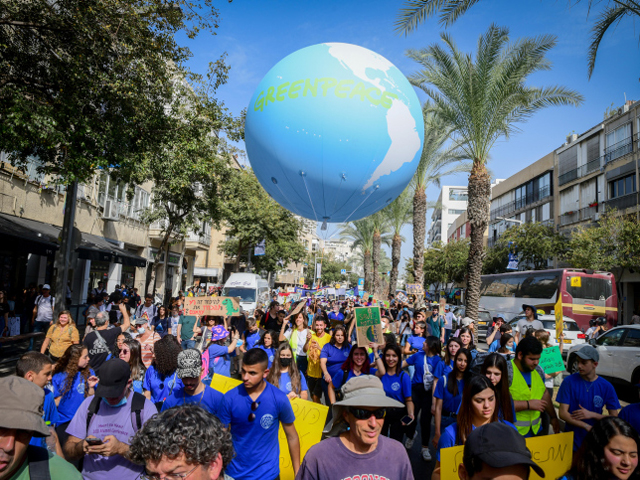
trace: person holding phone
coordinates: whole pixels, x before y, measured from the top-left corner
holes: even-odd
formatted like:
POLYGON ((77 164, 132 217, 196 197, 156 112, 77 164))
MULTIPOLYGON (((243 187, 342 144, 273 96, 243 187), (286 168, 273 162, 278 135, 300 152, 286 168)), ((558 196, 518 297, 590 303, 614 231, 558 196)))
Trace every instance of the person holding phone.
POLYGON ((110 353, 110 347, 121 333, 127 331, 130 326, 129 314, 126 305, 122 303, 119 294, 113 293, 112 298, 122 315, 122 325, 109 328, 109 312, 100 312, 96 315, 95 320, 96 329, 84 337, 83 345, 87 347, 90 358, 90 365, 99 376, 101 366, 105 363, 107 358, 110 353))
POLYGON ((411 380, 409 375, 400 368, 402 357, 400 347, 395 344, 389 344, 384 347, 382 355, 382 361, 385 367, 386 372, 381 378, 384 390, 387 397, 394 399, 404 404, 404 408, 391 410, 385 418, 382 434, 401 442, 407 426, 415 421, 414 406, 411 395, 411 380))

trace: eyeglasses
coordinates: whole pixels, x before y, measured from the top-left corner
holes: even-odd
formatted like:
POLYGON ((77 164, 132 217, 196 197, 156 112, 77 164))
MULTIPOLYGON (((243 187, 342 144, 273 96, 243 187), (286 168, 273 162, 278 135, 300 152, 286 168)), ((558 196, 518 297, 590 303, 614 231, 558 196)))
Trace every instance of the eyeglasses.
POLYGON ((185 479, 191 475, 200 465, 196 465, 195 467, 188 472, 185 473, 169 474, 163 476, 154 474, 148 474, 146 471, 139 475, 139 480, 181 480, 185 479))
POLYGON ((375 410, 369 410, 353 407, 349 407, 348 410, 356 419, 361 420, 368 420, 371 416, 375 416, 376 419, 384 419, 386 415, 386 408, 382 408, 375 410))
POLYGON ((251 408, 252 412, 249 414, 248 419, 249 422, 253 422, 255 420, 256 416, 254 412, 256 411, 259 406, 259 403, 255 401, 253 403, 252 401, 251 408))

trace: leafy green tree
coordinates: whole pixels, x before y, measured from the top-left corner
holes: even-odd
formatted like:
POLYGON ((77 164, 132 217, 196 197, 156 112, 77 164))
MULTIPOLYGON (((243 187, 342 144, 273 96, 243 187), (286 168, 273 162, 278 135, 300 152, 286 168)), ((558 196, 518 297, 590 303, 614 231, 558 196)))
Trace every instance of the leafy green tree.
POLYGON ((582 101, 581 95, 564 87, 535 87, 524 84, 531 74, 550 69, 550 63, 544 56, 557 43, 553 37, 525 38, 512 42, 507 29, 492 25, 484 35, 480 36, 475 57, 461 52, 448 34, 440 35, 447 49, 435 44, 419 51, 413 50, 408 53, 423 69, 410 77, 411 83, 424 91, 434 103, 434 110, 444 123, 452 127, 452 138, 473 162, 468 184, 468 204, 467 211, 470 227, 470 245, 468 261, 467 315, 477 319, 483 258, 483 236, 488 224, 491 180, 487 165, 492 147, 501 138, 508 138, 517 131, 516 124, 525 121, 541 108, 560 105, 579 105, 582 101))
POLYGON ((340 272, 344 269, 349 273, 352 266, 345 262, 337 261, 331 257, 327 257, 322 260, 321 283, 324 286, 330 286, 332 287, 337 284, 343 285, 347 282, 349 283, 349 287, 352 288, 357 284, 358 276, 352 272, 344 275, 340 272))
MULTIPOLYGON (((472 7, 481 0, 406 0, 404 6, 400 11, 396 24, 396 31, 405 34, 415 29, 428 18, 439 15, 439 24, 446 28, 451 26, 472 7)), ((589 79, 593 72, 599 46, 605 35, 609 30, 614 28, 625 18, 629 17, 633 19, 640 16, 640 2, 636 0, 608 0, 597 16, 596 21, 592 29, 592 36, 588 51, 588 73, 589 79)), ((590 12, 595 0, 588 0, 590 12)))
POLYGON ((425 280, 424 287, 426 292, 430 285, 434 285, 436 290, 446 290, 447 285, 459 283, 463 282, 465 277, 467 260, 469 249, 469 241, 465 239, 445 243, 435 242, 430 248, 426 249, 424 257, 425 273, 425 280))
POLYGON ((343 227, 339 233, 341 238, 351 240, 353 249, 360 247, 363 257, 364 283, 364 287, 366 291, 371 291, 374 279, 372 272, 372 255, 373 245, 374 225, 370 216, 366 218, 352 222, 343 227))
POLYGON ((393 235, 391 245, 391 267, 389 279, 389 294, 395 294, 397 288, 398 276, 398 268, 400 261, 402 243, 404 240, 400 232, 404 225, 411 222, 412 218, 412 207, 410 193, 406 188, 401 195, 383 210, 385 216, 387 217, 392 228, 393 235))

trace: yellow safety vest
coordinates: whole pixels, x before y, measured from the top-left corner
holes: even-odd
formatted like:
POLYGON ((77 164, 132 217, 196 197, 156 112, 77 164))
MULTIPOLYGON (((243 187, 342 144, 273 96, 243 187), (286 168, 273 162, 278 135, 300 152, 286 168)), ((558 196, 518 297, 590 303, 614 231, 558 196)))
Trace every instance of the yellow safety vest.
MULTIPOLYGON (((527 384, 522 374, 512 359, 511 361, 513 372, 513 378, 512 383, 509 389, 514 401, 541 400, 546 390, 544 383, 536 371, 533 371, 531 375, 531 389, 527 384)), ((536 410, 524 410, 522 411, 516 411, 516 418, 515 425, 521 435, 526 435, 530 429, 537 434, 541 426, 541 413, 536 410)))

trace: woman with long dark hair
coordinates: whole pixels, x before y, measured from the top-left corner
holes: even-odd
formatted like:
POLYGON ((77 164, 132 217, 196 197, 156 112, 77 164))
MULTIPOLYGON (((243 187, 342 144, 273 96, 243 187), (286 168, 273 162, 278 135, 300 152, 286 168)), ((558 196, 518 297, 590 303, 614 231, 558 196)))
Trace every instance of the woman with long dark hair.
POLYGON ((470 366, 472 359, 471 353, 467 349, 461 348, 456 354, 454 358, 454 366, 452 371, 448 374, 441 377, 437 383, 434 394, 435 404, 435 432, 433 441, 433 445, 437 446, 440 437, 445 428, 455 422, 457 412, 462 400, 462 394, 464 387, 471 375, 470 366))
MULTIPOLYGON (((333 377, 339 372, 348 356, 351 349, 351 345, 348 340, 346 329, 343 325, 337 325, 329 343, 323 346, 320 356, 320 367, 323 373, 323 377, 324 381, 330 384, 333 377)), ((332 388, 329 385, 329 390, 332 388)))
POLYGON ((377 352, 379 346, 374 343, 370 343, 368 347, 374 349, 374 358, 377 369, 374 373, 373 371, 366 348, 356 346, 351 349, 347 358, 342 365, 340 369, 334 376, 329 386, 333 385, 333 388, 329 388, 329 395, 331 404, 335 403, 336 399, 336 395, 335 391, 339 391, 343 385, 353 378, 365 374, 374 374, 381 378, 386 372, 383 362, 377 352))
POLYGON ((509 389, 508 370, 507 363, 503 356, 496 353, 492 353, 485 358, 480 372, 489 379, 493 385, 496 395, 498 418, 513 423, 515 420, 515 409, 512 397, 509 389))
POLYGON ((275 386, 285 393, 290 399, 297 398, 308 399, 308 389, 306 381, 303 375, 301 375, 293 358, 293 349, 287 342, 280 344, 275 355, 273 366, 270 370, 266 380, 275 386))
POLYGON ((176 375, 177 363, 178 354, 183 350, 181 346, 173 335, 168 335, 154 343, 154 351, 151 365, 147 370, 144 377, 143 388, 145 397, 155 403, 159 412, 165 399, 172 393, 174 389, 183 387, 182 382, 176 375))
POLYGON ((268 357, 268 368, 271 368, 274 358, 276 350, 278 347, 278 336, 275 331, 267 330, 262 335, 260 339, 256 344, 254 348, 259 348, 266 352, 268 357))
POLYGON ((468 350, 471 355, 472 359, 475 359, 477 355, 477 349, 474 342, 473 330, 468 327, 464 327, 459 330, 458 338, 461 343, 461 348, 468 350))
POLYGON ((126 339, 123 343, 120 352, 119 358, 127 362, 131 369, 131 378, 133 381, 132 387, 135 392, 143 394, 143 383, 147 368, 142 361, 142 356, 141 345, 137 340, 131 339, 126 339))
POLYGON ((150 323, 151 329, 162 337, 168 334, 171 326, 170 322, 169 313, 167 307, 162 305, 157 308, 157 315, 152 319, 150 323))
MULTIPOLYGON (((464 445, 469 435, 473 430, 489 423, 498 421, 496 395, 492 383, 486 376, 477 375, 470 378, 465 384, 462 395, 462 399, 456 421, 445 428, 437 444, 435 475, 431 478, 439 478, 440 454, 441 449, 459 445, 464 445)), ((503 421, 515 430, 515 425, 503 421)))
POLYGON ((574 453, 571 469, 559 480, 585 480, 640 479, 640 470, 638 466, 638 451, 640 447, 640 439, 638 434, 632 426, 620 418, 608 416, 598 420, 587 434, 580 449, 574 453))
POLYGON ((307 340, 307 335, 309 331, 307 320, 307 315, 301 311, 294 315, 291 321, 291 328, 287 328, 288 322, 283 322, 279 336, 279 342, 288 342, 293 352, 293 358, 301 374, 305 377, 308 364, 307 354, 304 351, 304 346, 307 340))
POLYGON ((497 351, 497 353, 501 354, 507 361, 511 360, 511 359, 515 353, 515 338, 510 334, 503 334, 500 339, 500 347, 497 351))
POLYGON ((409 375, 401 369, 402 355, 400 347, 396 344, 388 344, 383 348, 382 359, 386 372, 381 378, 384 390, 387 396, 402 403, 406 406, 401 409, 392 409, 387 412, 382 430, 382 434, 401 442, 407 425, 415 421, 414 410, 414 406, 411 395, 411 380, 409 375), (406 416, 411 417, 412 421, 405 424, 400 420, 406 416))

